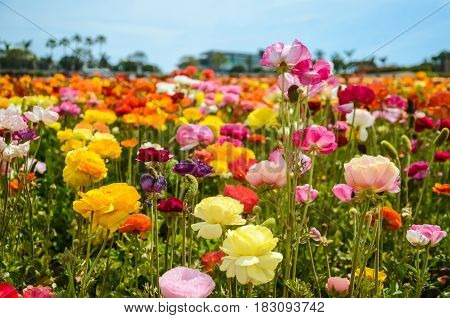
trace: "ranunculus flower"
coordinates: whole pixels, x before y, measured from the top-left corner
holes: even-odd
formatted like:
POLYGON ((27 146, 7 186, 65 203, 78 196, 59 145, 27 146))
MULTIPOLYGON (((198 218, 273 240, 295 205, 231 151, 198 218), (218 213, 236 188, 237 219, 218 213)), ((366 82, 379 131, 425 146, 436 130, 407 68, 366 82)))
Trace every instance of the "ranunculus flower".
POLYGON ((293 135, 294 145, 301 148, 304 151, 314 155, 321 154, 327 154, 333 152, 337 147, 335 136, 332 131, 328 131, 324 126, 309 126, 302 130, 296 131, 293 135))
POLYGON ((415 119, 415 125, 414 127, 415 131, 419 133, 422 132, 427 129, 433 129, 434 127, 434 123, 433 119, 429 117, 424 116, 415 119))
POLYGON ((152 223, 150 218, 146 215, 139 213, 136 214, 133 214, 128 217, 122 225, 120 225, 119 230, 120 233, 139 233, 141 239, 146 239, 147 237, 146 231, 150 231, 152 227, 152 223))
POLYGON ((354 109, 354 103, 352 102, 344 104, 335 106, 335 109, 344 113, 347 114, 351 113, 354 109))
POLYGON ((310 229, 309 234, 311 239, 317 242, 321 242, 320 241, 322 237, 321 233, 320 232, 317 228, 314 227, 310 229))
POLYGON ((29 111, 24 113, 25 117, 29 120, 36 123, 42 121, 45 125, 51 124, 57 121, 59 117, 58 113, 57 113, 53 111, 42 108, 38 106, 34 106, 32 112, 29 111))
MULTIPOLYGON (((400 229, 402 225, 402 220, 400 214, 396 211, 390 207, 386 206, 381 209, 381 217, 383 224, 383 228, 388 231, 392 231, 400 229)), ((378 218, 377 214, 378 214, 379 209, 374 210, 376 211, 375 215, 373 215, 371 222, 371 226, 374 226, 375 222, 378 218)))
POLYGON ((335 277, 329 277, 327 282, 327 286, 326 287, 328 292, 333 293, 345 294, 349 291, 350 282, 347 278, 335 277))
POLYGON ((221 265, 222 263, 222 259, 225 255, 224 251, 219 250, 221 251, 210 252, 206 252, 201 258, 201 260, 204 270, 209 273, 209 272, 213 272, 216 265, 221 265))
POLYGON ((355 129, 359 129, 360 134, 359 135, 359 139, 362 141, 366 141, 368 137, 368 133, 366 129, 369 127, 373 126, 375 122, 375 118, 369 111, 361 109, 355 109, 354 111, 346 115, 346 121, 349 125, 353 125, 354 130, 355 129))
POLYGON ((162 200, 158 205, 157 207, 158 211, 168 213, 173 213, 182 212, 183 210, 183 201, 177 198, 173 197, 171 197, 166 200, 162 200))
POLYGON ((434 161, 437 162, 445 162, 450 159, 450 152, 446 151, 436 151, 434 157, 434 161))
POLYGON ((298 202, 305 203, 310 203, 314 201, 317 197, 318 195, 318 191, 308 184, 306 184, 301 186, 297 186, 295 192, 295 200, 298 202))
POLYGON ((251 166, 247 173, 246 179, 253 187, 257 187, 263 185, 267 185, 279 188, 283 187, 286 183, 286 162, 280 163, 267 160, 264 160, 251 166))
POLYGON ((80 149, 73 150, 68 153, 65 159, 65 166, 63 172, 63 176, 64 182, 74 187, 88 186, 107 177, 107 169, 104 161, 98 154, 85 148, 78 148, 80 149))
POLYGON ((223 227, 230 225, 242 225, 246 223, 246 220, 241 217, 244 207, 240 202, 232 198, 218 195, 220 196, 209 197, 204 199, 196 206, 194 212, 194 216, 205 221, 191 225, 194 231, 199 231, 198 236, 208 239, 217 239, 222 235, 223 227))
POLYGON ((358 158, 354 158, 344 165, 345 172, 344 175, 347 185, 348 185, 357 191, 371 190, 377 193, 388 191, 389 192, 393 192, 398 191, 398 179, 400 171, 389 159, 379 155, 375 157, 373 156, 364 155, 358 158))
POLYGON ((19 131, 28 127, 26 123, 22 117, 21 110, 13 105, 11 105, 7 107, 9 108, 4 109, 0 109, 0 131, 3 130, 7 130, 13 132, 19 131))
POLYGON ((3 283, 0 283, 0 298, 19 298, 20 296, 16 289, 16 288, 5 282, 1 282, 3 283))
POLYGON ((215 288, 215 284, 213 280, 209 275, 202 273, 198 270, 185 267, 176 267, 163 274, 159 279, 159 283, 162 295, 166 298, 207 298, 215 288))
POLYGON ((248 160, 244 158, 239 158, 229 163, 228 164, 228 168, 229 170, 232 174, 234 179, 238 180, 239 181, 245 181, 247 173, 251 166, 252 166, 256 163, 256 159, 252 159, 248 160))
POLYGON ((438 194, 441 194, 449 196, 450 194, 450 186, 449 184, 445 184, 435 183, 434 188, 433 186, 432 191, 438 194))
POLYGON ((340 105, 345 104, 352 102, 355 103, 355 102, 367 105, 371 104, 374 99, 375 99, 375 95, 374 91, 370 88, 366 86, 362 85, 351 85, 338 92, 339 102, 340 105))
POLYGON ((34 287, 30 285, 23 290, 23 298, 53 298, 53 292, 51 287, 45 286, 38 286, 34 287))
POLYGON ((278 88, 282 91, 284 87, 284 94, 287 98, 288 97, 289 89, 292 87, 297 88, 301 86, 301 84, 298 77, 291 74, 291 73, 286 72, 278 76, 277 84, 278 88), (284 84, 283 81, 283 75, 284 77, 284 84))
POLYGON ((184 160, 177 164, 173 166, 173 172, 174 172, 180 175, 184 175, 188 174, 192 175, 197 178, 201 177, 205 177, 213 174, 215 172, 214 171, 213 167, 208 164, 204 163, 197 159, 193 161, 184 160))
POLYGON ((258 204, 259 199, 256 193, 252 190, 244 186, 240 185, 226 185, 224 188, 224 195, 232 198, 239 201, 240 203, 244 205, 244 210, 243 214, 247 214, 252 212, 254 206, 258 204))
POLYGON ((423 161, 419 161, 412 164, 407 168, 404 170, 406 171, 408 176, 413 179, 416 180, 421 180, 425 178, 430 172, 430 166, 428 162, 423 161))
POLYGON ((434 225, 424 224, 422 225, 412 225, 407 233, 407 238, 409 242, 413 245, 417 245, 422 246, 430 243, 431 246, 436 246, 441 240, 447 236, 447 232, 441 230, 440 226, 434 225))
POLYGON ((407 109, 407 100, 402 97, 398 95, 392 94, 394 95, 389 95, 386 99, 383 104, 384 107, 393 108, 395 108, 405 110, 407 109))
POLYGON ((337 184, 333 187, 332 191, 335 196, 340 200, 344 202, 349 202, 353 199, 354 193, 353 188, 349 186, 346 184, 337 184))
POLYGON ((271 45, 266 48, 260 61, 260 65, 264 66, 273 67, 277 68, 281 66, 286 66, 290 69, 300 61, 305 60, 312 60, 311 54, 307 48, 302 43, 295 39, 291 45, 287 45, 283 43, 278 42, 271 45))
POLYGON ((191 124, 187 124, 179 127, 176 133, 176 140, 178 144, 182 146, 181 150, 188 150, 193 148, 199 145, 207 145, 214 141, 214 135, 212 131, 208 126, 191 124))
POLYGON ((243 125, 244 124, 227 124, 223 125, 220 129, 220 134, 223 136, 227 136, 232 138, 237 139, 242 141, 247 139, 250 133, 250 130, 243 125))
POLYGON ((276 113, 272 108, 265 106, 258 108, 254 110, 248 115, 247 119, 248 125, 249 125, 251 129, 255 130, 263 127, 272 126, 277 123, 276 118, 277 114, 276 113))
POLYGON ((240 227, 233 231, 228 231, 227 236, 220 248, 227 256, 222 258, 222 264, 219 269, 226 272, 227 278, 236 277, 240 284, 249 284, 258 285, 267 283, 274 278, 277 265, 283 260, 283 254, 271 251, 277 246, 278 239, 273 237, 272 232, 266 227, 258 225, 248 225, 240 227))
POLYGON ((322 60, 315 60, 314 66, 311 59, 307 59, 301 61, 295 65, 291 72, 299 78, 301 84, 306 85, 315 85, 327 80, 331 74, 332 67, 328 61, 322 60))
POLYGON ((154 176, 149 173, 145 173, 141 175, 140 180, 140 184, 143 190, 148 193, 153 192, 158 193, 165 189, 167 185, 167 183, 163 175, 158 175, 156 180, 154 176))
POLYGON ((138 152, 138 155, 136 159, 139 162, 144 162, 142 163, 151 162, 167 162, 172 156, 169 152, 168 150, 160 149, 156 149, 152 147, 148 148, 140 148, 138 152))

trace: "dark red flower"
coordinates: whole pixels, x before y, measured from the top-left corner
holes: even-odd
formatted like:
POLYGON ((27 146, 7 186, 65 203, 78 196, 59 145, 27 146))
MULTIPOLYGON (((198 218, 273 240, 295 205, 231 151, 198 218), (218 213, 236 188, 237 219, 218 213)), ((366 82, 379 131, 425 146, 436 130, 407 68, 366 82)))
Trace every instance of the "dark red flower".
POLYGON ((158 204, 157 209, 161 212, 182 212, 183 210, 183 201, 174 197, 172 197, 166 200, 163 200, 158 204))
POLYGON ((136 159, 137 161, 142 162, 166 162, 172 157, 169 152, 168 150, 158 150, 154 148, 150 147, 152 148, 139 149, 138 155, 136 159))
POLYGON ((427 129, 433 129, 434 125, 434 122, 432 118, 424 116, 425 117, 417 118, 415 121, 415 131, 420 133, 427 129))
POLYGON ((9 284, 5 282, 1 283, 0 284, 0 298, 19 298, 20 296, 15 288, 9 284))
POLYGON ((239 201, 240 203, 244 205, 244 215, 252 212, 254 206, 258 204, 259 199, 256 193, 252 190, 244 186, 240 185, 226 185, 224 189, 224 195, 232 198, 239 201))
POLYGON ((444 162, 450 159, 450 152, 444 151, 437 151, 434 156, 434 161, 439 162, 444 162))
POLYGON ((216 265, 218 265, 222 264, 222 259, 225 255, 226 254, 222 251, 217 251, 213 252, 207 252, 203 255, 201 259, 203 267, 206 272, 213 272, 216 265))
POLYGON ((248 161, 244 158, 240 158, 228 163, 228 167, 233 176, 234 179, 241 181, 245 181, 246 179, 246 175, 251 166, 255 164, 256 160, 255 159, 251 159, 247 162, 248 161))
POLYGON ((118 116, 120 116, 126 114, 131 113, 132 109, 127 105, 123 105, 121 106, 116 108, 116 111, 115 111, 118 116))

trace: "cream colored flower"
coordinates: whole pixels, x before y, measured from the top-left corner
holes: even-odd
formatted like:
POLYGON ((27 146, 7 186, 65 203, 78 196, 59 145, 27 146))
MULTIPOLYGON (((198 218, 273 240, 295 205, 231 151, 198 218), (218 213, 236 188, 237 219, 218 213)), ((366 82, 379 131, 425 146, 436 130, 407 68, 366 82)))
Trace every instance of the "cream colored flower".
POLYGON ((245 284, 250 283, 254 285, 258 285, 266 283, 270 281, 274 278, 275 274, 274 270, 283 259, 283 255, 277 252, 271 252, 277 245, 278 239, 273 237, 272 233, 268 228, 258 225, 245 225, 233 231, 227 231, 227 237, 224 241, 221 249, 228 255, 222 258, 223 262, 219 269, 226 272, 227 278, 236 277, 240 284, 245 284))
POLYGON ((222 234, 222 228, 227 225, 242 225, 246 223, 246 220, 242 219, 241 215, 243 211, 244 207, 239 201, 228 197, 220 196, 213 197, 209 197, 204 199, 195 207, 194 216, 204 220, 204 222, 197 223, 192 225, 192 229, 195 231, 199 231, 198 236, 208 239, 218 239, 222 234))

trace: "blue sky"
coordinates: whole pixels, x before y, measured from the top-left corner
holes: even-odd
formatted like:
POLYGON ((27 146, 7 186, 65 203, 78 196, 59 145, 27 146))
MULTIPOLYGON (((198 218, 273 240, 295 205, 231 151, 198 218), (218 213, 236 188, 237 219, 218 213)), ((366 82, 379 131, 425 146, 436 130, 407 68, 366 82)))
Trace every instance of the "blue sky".
MULTIPOLYGON (((169 0, 125 0, 97 1, 93 0, 61 1, 1 0, 58 38, 78 33, 84 36, 106 35, 108 41, 105 47, 113 62, 139 49, 146 52, 150 60, 169 72, 184 54, 196 54, 211 49, 230 50, 244 52, 255 52, 275 41, 290 42, 296 37, 314 51, 319 48, 328 54, 354 48, 356 57, 365 57, 376 49, 432 11, 448 1, 440 0, 339 0, 231 0, 221 1, 193 0, 189 1, 169 0)), ((450 50, 450 4, 378 52, 375 56, 387 56, 389 62, 405 65, 420 62, 444 49, 450 50)), ((0 2, 0 39, 15 43, 25 39, 33 39, 32 49, 41 55, 50 53, 44 45, 49 36, 5 7, 0 2)), ((62 53, 60 49, 54 52, 56 56, 62 53)))

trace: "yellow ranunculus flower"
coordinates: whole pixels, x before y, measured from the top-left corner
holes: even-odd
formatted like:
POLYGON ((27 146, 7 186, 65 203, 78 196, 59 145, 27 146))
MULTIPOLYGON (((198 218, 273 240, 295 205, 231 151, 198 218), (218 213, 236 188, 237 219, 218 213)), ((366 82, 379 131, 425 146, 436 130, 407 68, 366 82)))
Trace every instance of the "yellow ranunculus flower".
POLYGON ((114 112, 107 110, 90 109, 85 112, 84 117, 84 121, 88 122, 89 123, 100 123, 111 124, 115 122, 117 118, 114 112))
POLYGON ((248 124, 253 130, 261 128, 267 126, 275 125, 276 123, 276 118, 277 114, 276 113, 273 109, 266 106, 264 106, 256 109, 249 114, 247 120, 248 124))
POLYGON ((88 149, 97 153, 103 158, 109 158, 116 159, 120 157, 122 150, 120 145, 112 134, 106 133, 102 133, 96 132, 91 142, 88 146, 88 149))
POLYGON ((266 283, 270 281, 274 278, 275 274, 274 270, 283 259, 283 255, 277 252, 271 252, 277 245, 278 239, 273 237, 272 232, 266 227, 258 225, 245 225, 233 231, 229 230, 221 248, 221 250, 228 255, 222 258, 223 262, 219 269, 226 272, 227 278, 236 277, 239 283, 244 284, 250 283, 254 285, 258 285, 266 283))
POLYGON ((204 199, 195 207, 194 216, 204 220, 204 222, 197 223, 192 225, 192 229, 195 231, 199 231, 198 236, 208 239, 218 239, 222 234, 222 227, 229 225, 242 225, 246 223, 246 220, 241 217, 244 206, 237 200, 219 195, 220 196, 209 197, 204 199))
POLYGON ((54 130, 58 132, 61 128, 61 123, 59 122, 54 122, 54 123, 46 125, 46 127, 47 127, 54 130))
POLYGON ((61 130, 57 132, 57 139, 60 141, 65 141, 71 139, 73 134, 72 129, 66 128, 66 129, 61 131, 61 130))
POLYGON ((85 148, 80 148, 69 152, 66 157, 65 162, 66 165, 63 171, 63 178, 65 182, 74 187, 88 186, 101 180, 107 176, 107 169, 103 160, 98 154, 85 148))
POLYGON ((213 169, 216 175, 224 175, 229 173, 228 164, 226 161, 216 160, 214 160, 209 163, 209 164, 213 169))
POLYGON ((91 190, 86 193, 80 193, 81 199, 74 201, 73 206, 74 210, 79 213, 84 217, 90 220, 92 219, 92 224, 95 229, 99 225, 113 232, 117 230, 130 214, 136 212, 140 209, 139 195, 135 188, 124 183, 115 183, 110 185, 102 187, 98 189, 91 190))
POLYGON ((210 127, 213 132, 216 138, 218 138, 220 131, 221 126, 225 123, 223 121, 220 117, 213 115, 207 115, 203 120, 199 122, 200 125, 204 125, 210 127))
POLYGON ((77 128, 72 131, 72 138, 84 141, 88 141, 92 139, 92 131, 88 129, 84 128, 77 128))
POLYGON ((199 109, 194 107, 190 107, 183 110, 183 116, 190 122, 196 121, 201 119, 203 116, 203 115, 199 109))
MULTIPOLYGON (((366 267, 364 271, 364 277, 370 280, 374 280, 375 278, 375 270, 371 268, 367 267, 366 267)), ((378 272, 378 281, 382 283, 384 282, 387 277, 387 276, 383 270, 378 272)), ((360 274, 360 269, 356 269, 355 273, 357 278, 360 274)))
POLYGON ((79 140, 73 139, 69 140, 68 140, 62 144, 60 149, 65 153, 66 153, 73 150, 78 149, 83 147, 83 142, 79 140))

